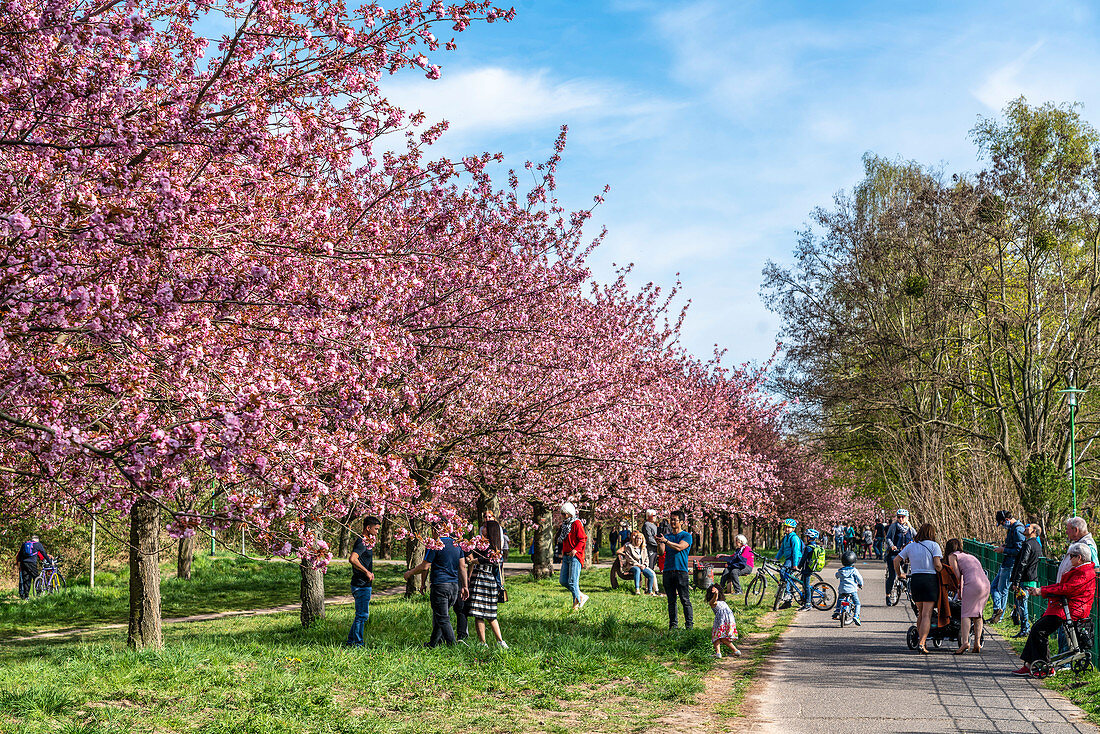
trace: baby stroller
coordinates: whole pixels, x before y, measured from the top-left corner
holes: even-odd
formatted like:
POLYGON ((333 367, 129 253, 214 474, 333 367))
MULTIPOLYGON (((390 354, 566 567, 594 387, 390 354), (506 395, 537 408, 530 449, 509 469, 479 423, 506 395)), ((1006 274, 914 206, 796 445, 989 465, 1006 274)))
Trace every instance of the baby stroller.
MULTIPOLYGON (((955 593, 949 593, 950 617, 942 625, 938 607, 934 608, 932 613, 930 630, 927 639, 935 648, 939 648, 945 640, 953 641, 962 646, 959 640, 961 613, 961 602, 955 593)), ((916 649, 919 642, 919 634, 917 626, 913 624, 907 629, 906 642, 909 649, 916 649)), ((983 626, 981 639, 977 642, 979 648, 984 644, 985 630, 983 626)), ((914 614, 918 613, 916 603, 911 603, 914 614)), ((971 627, 971 635, 975 628, 971 627)))
POLYGON ((1050 675, 1059 667, 1069 665, 1073 673, 1080 674, 1089 670, 1092 664, 1092 622, 1089 617, 1079 620, 1073 620, 1067 597, 1061 597, 1066 620, 1072 620, 1063 625, 1067 646, 1067 650, 1054 656, 1048 660, 1036 660, 1029 664, 1032 675, 1039 678, 1044 678, 1050 675))

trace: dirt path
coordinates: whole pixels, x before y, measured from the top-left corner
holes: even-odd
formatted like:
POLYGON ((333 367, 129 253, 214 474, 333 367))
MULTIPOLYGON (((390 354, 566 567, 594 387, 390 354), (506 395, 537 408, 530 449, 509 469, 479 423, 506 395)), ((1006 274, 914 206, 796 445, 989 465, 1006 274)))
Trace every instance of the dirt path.
MULTIPOLYGON (((300 601, 275 607, 244 610, 233 610, 162 619, 162 625, 211 621, 226 618, 246 616, 257 616, 300 611, 300 601)), ((112 623, 108 624, 41 632, 19 637, 7 638, 2 642, 13 643, 64 638, 88 633, 113 630, 127 629, 128 623, 112 623)), ((350 594, 326 597, 325 607, 354 604, 354 598, 350 594)), ((395 596, 404 592, 405 584, 399 584, 372 594, 372 598, 387 596, 395 596)), ((531 572, 527 569, 506 568, 504 572, 505 578, 531 572)))
MULTIPOLYGON (((744 718, 734 717, 726 707, 738 686, 743 684, 745 675, 755 666, 758 670, 765 661, 754 658, 754 650, 774 633, 772 629, 780 613, 768 612, 760 618, 758 623, 764 630, 743 636, 737 645, 744 655, 740 658, 727 656, 718 661, 714 669, 703 681, 704 689, 697 697, 694 704, 675 709, 660 718, 649 731, 653 734, 668 732, 710 734, 737 731, 743 726, 744 718)), ((743 709, 750 704, 747 691, 743 709)))

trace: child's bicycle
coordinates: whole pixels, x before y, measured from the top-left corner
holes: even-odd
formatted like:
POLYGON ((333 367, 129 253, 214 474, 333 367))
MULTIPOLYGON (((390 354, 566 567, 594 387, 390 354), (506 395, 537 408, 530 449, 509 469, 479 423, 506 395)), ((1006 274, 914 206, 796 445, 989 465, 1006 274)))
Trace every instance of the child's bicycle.
POLYGON ((846 593, 839 596, 837 603, 837 617, 842 628, 849 624, 853 624, 855 617, 855 606, 853 601, 851 595, 846 593))
POLYGON ((786 600, 801 607, 807 603, 814 608, 823 611, 830 609, 834 606, 836 599, 835 589, 829 584, 823 581, 819 581, 810 585, 810 596, 808 600, 804 598, 801 578, 795 575, 786 567, 776 567, 779 577, 775 598, 773 602, 773 611, 778 610, 786 600), (792 590, 789 598, 786 591, 788 584, 792 590))
MULTIPOLYGON (((755 573, 745 587, 745 607, 758 606, 762 601, 767 591, 769 580, 778 587, 777 595, 782 597, 785 581, 781 575, 780 567, 767 559, 759 558, 755 567, 755 573)), ((811 587, 824 581, 817 572, 811 574, 811 587)), ((796 586, 801 592, 801 579, 796 579, 796 586)))
POLYGON ((51 561, 47 561, 43 562, 42 567, 38 575, 34 580, 33 585, 33 593, 36 595, 51 594, 62 590, 67 587, 67 583, 59 571, 60 559, 55 558, 51 561))

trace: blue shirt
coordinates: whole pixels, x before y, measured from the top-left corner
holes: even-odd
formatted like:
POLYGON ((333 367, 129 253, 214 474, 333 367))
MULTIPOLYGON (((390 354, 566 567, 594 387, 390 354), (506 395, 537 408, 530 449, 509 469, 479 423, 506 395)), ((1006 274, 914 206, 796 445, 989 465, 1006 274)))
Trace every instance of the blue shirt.
POLYGON ((666 546, 666 558, 664 566, 664 571, 688 571, 688 557, 692 542, 692 537, 690 533, 686 531, 682 531, 678 533, 672 533, 665 535, 665 540, 674 543, 686 542, 687 546, 682 550, 676 551, 666 546))
POLYGON ((440 539, 444 547, 438 550, 428 549, 424 559, 431 564, 430 578, 431 584, 444 583, 459 583, 459 561, 465 557, 465 553, 455 545, 450 537, 444 537, 440 539))
POLYGON ((802 541, 794 531, 788 533, 782 538, 776 558, 776 561, 788 561, 783 565, 789 565, 793 567, 797 567, 801 561, 802 555, 802 541))

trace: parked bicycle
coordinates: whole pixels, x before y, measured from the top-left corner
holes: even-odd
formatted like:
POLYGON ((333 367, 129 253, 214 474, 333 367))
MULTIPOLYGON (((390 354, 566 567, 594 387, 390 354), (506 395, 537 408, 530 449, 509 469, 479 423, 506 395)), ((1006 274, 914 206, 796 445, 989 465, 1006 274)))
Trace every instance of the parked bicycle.
MULTIPOLYGON (((773 609, 778 609, 785 599, 785 589, 788 580, 792 581, 794 590, 791 601, 801 606, 805 601, 803 597, 801 578, 790 572, 787 568, 779 566, 762 558, 757 564, 758 571, 745 590, 745 606, 758 606, 764 597, 770 581, 776 585, 776 593, 773 603, 773 609)), ((835 588, 823 581, 819 574, 813 573, 810 578, 810 605, 819 610, 831 609, 836 599, 835 588)))
POLYGON ((51 561, 47 560, 42 563, 39 573, 34 580, 33 591, 35 595, 51 594, 67 588, 67 584, 59 569, 60 559, 55 558, 51 561))

